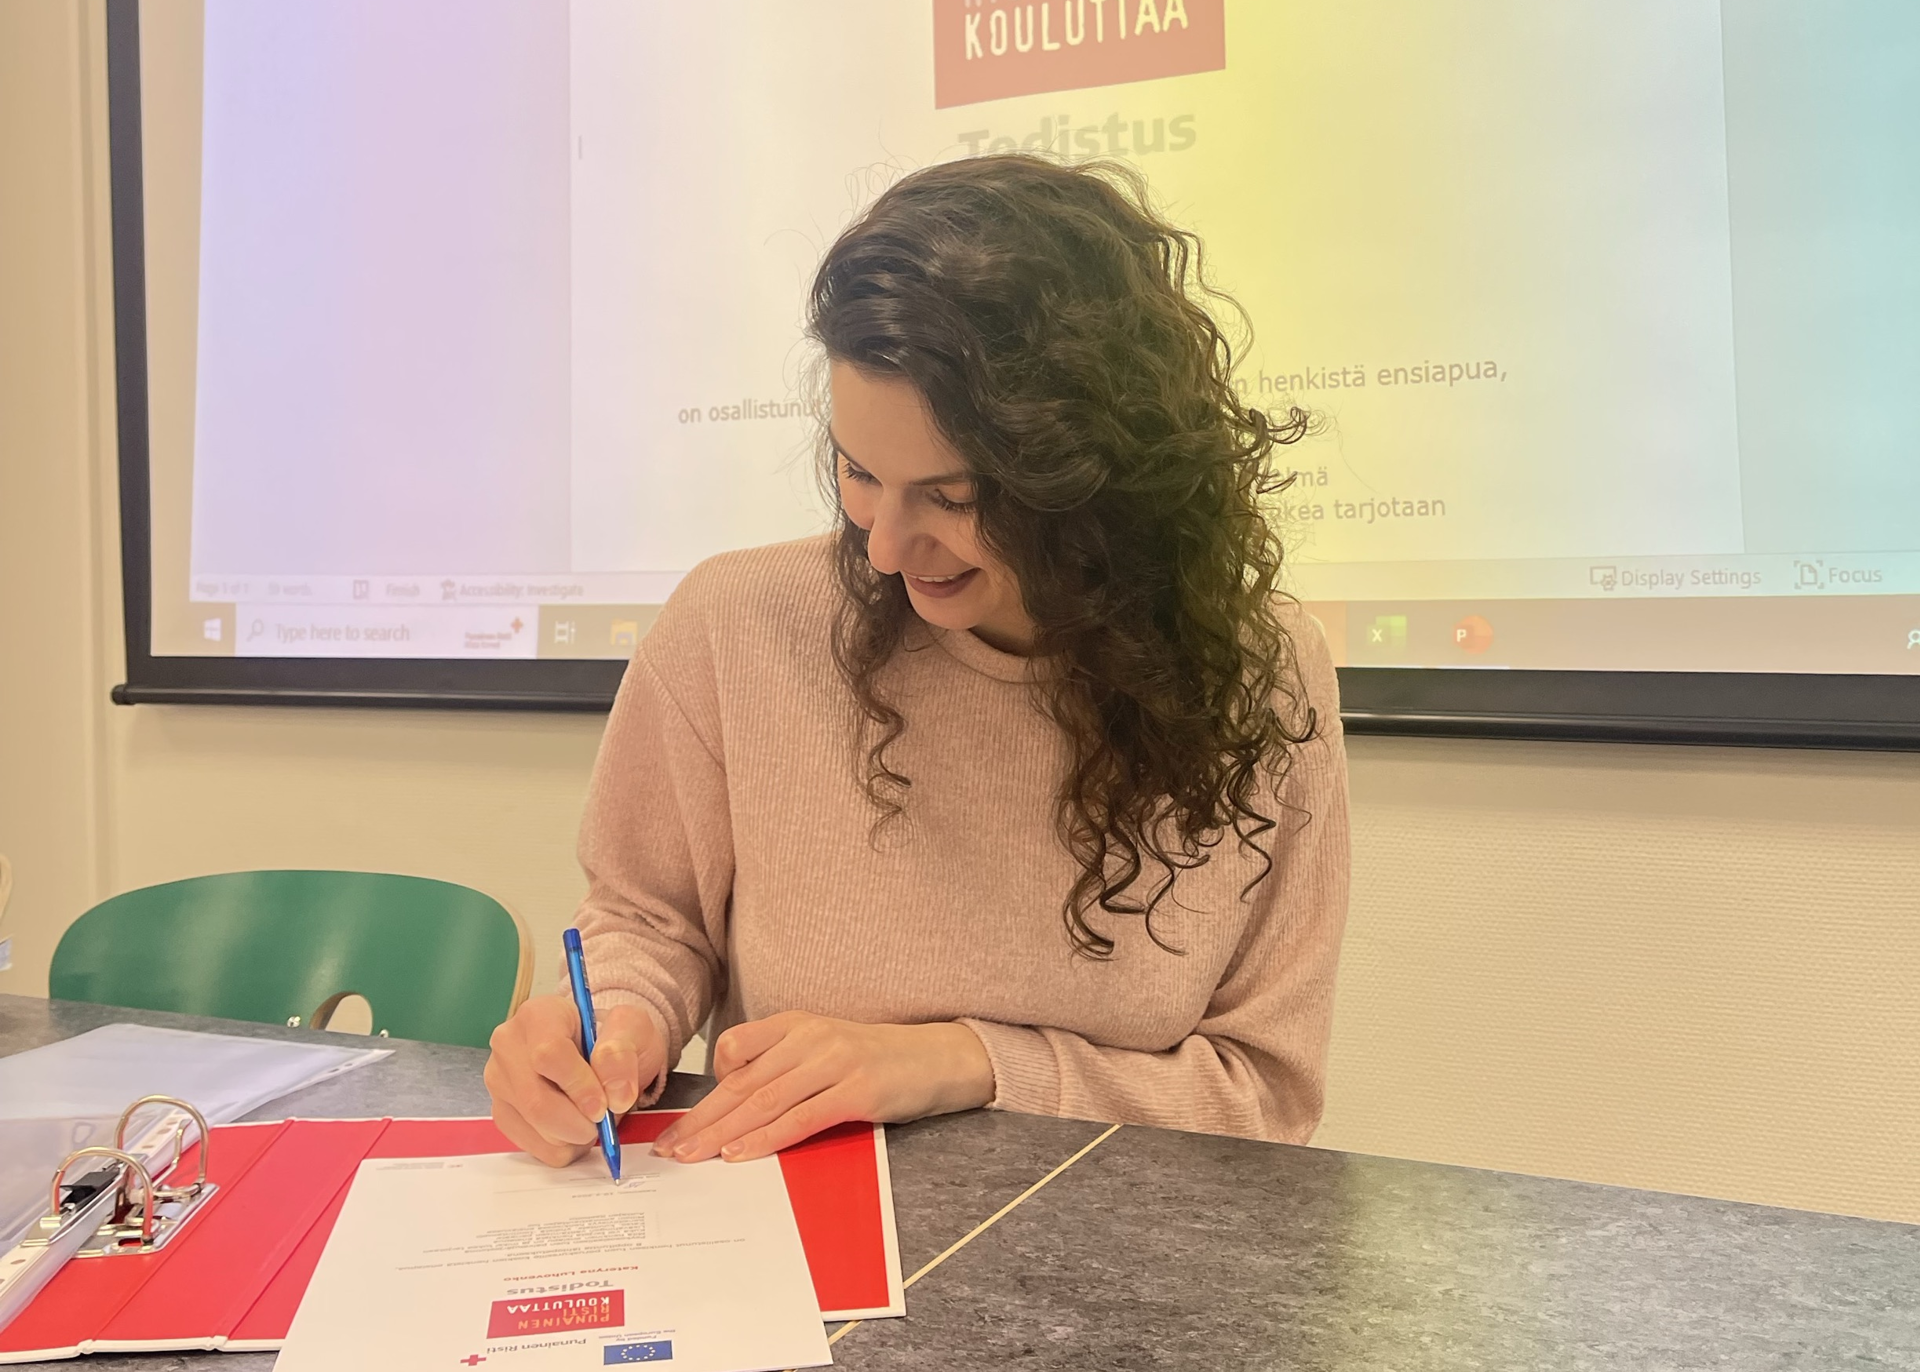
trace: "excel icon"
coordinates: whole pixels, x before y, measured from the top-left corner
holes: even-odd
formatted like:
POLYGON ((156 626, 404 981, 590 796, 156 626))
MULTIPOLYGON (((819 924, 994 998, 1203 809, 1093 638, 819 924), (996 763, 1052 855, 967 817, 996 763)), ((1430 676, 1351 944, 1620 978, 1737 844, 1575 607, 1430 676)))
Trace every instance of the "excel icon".
POLYGON ((1367 631, 1367 643, 1368 647, 1405 648, 1407 641, 1407 617, 1403 615, 1381 615, 1375 617, 1367 631))

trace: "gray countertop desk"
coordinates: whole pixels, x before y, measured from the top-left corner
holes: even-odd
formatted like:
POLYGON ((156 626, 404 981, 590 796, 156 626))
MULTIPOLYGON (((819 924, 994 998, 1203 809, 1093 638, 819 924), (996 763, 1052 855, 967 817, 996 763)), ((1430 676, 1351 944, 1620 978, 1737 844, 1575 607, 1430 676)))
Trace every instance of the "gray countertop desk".
MULTIPOLYGON (((909 1289, 907 1319, 868 1321, 848 1329, 833 1347, 837 1365, 853 1369, 1282 1369, 1315 1372, 1589 1369, 1920 1369, 1920 1227, 1149 1129, 977 1112, 893 1127, 888 1137, 904 1269, 910 1277, 1051 1173, 1052 1179, 948 1256, 909 1289)), ((483 1051, 394 1040, 395 1056, 271 1106, 260 1117, 484 1114, 483 1051)), ((0 1056, 122 1019, 276 1038, 308 1038, 308 1032, 0 995, 0 1056)), ((88 1372, 265 1371, 270 1354, 94 1356, 69 1365, 88 1372)), ((701 1079, 675 1078, 668 1104, 697 1099, 701 1079)))

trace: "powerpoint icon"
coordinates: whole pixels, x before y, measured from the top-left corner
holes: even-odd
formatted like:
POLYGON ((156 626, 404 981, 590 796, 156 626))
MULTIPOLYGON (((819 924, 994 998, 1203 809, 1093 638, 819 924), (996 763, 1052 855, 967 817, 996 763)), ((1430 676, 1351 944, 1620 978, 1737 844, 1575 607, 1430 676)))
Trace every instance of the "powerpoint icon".
POLYGON ((1225 67, 1224 0, 934 0, 935 108, 1219 70, 1225 67))

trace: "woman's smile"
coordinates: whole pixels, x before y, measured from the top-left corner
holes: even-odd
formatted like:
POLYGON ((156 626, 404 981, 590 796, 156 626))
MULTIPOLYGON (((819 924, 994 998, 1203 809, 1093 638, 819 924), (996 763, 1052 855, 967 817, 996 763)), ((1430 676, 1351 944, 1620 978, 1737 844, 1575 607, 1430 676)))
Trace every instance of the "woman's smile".
POLYGON ((947 598, 958 594, 969 586, 976 578, 979 568, 970 568, 961 572, 934 577, 903 573, 908 589, 913 593, 938 598, 947 598))

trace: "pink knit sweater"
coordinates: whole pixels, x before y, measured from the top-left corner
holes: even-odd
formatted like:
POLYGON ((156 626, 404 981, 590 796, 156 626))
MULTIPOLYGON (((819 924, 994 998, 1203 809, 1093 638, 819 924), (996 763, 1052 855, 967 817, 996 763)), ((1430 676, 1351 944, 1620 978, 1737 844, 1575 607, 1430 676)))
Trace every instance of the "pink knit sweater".
POLYGON ((1182 874, 1154 924, 1178 953, 1154 947, 1137 916, 1094 916, 1118 946, 1106 962, 1073 954, 1060 905, 1077 869, 1058 837, 1053 804, 1065 743, 1031 701, 1029 660, 997 652, 972 635, 920 627, 880 683, 909 721, 888 757, 912 781, 904 815, 879 832, 852 765, 850 696, 831 659, 828 635, 838 598, 825 537, 722 555, 699 565, 677 589, 627 669, 595 766, 579 850, 591 887, 578 916, 597 1001, 643 1005, 658 1021, 672 1061, 713 1012, 713 1031, 792 1008, 864 1022, 962 1021, 978 1034, 993 1064, 995 1108, 1294 1141, 1308 1140, 1320 1119, 1333 985, 1350 879, 1345 767, 1335 674, 1319 628, 1295 609, 1289 617, 1320 735, 1298 750, 1281 794, 1260 807, 1277 819, 1274 872, 1241 897, 1258 864, 1228 837, 1205 866, 1182 874))

